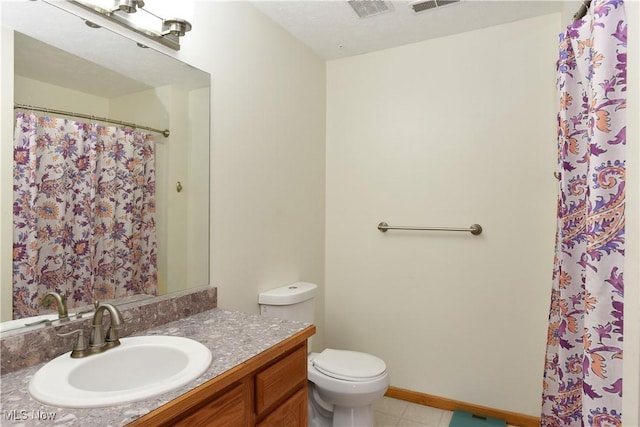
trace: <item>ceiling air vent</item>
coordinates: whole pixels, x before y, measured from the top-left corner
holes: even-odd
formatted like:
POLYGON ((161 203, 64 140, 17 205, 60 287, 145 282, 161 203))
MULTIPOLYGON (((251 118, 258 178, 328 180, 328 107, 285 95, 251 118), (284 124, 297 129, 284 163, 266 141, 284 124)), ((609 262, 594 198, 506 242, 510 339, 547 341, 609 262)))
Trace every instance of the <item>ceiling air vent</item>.
POLYGON ((354 10, 360 18, 364 18, 389 12, 393 10, 393 7, 390 2, 379 0, 349 0, 348 3, 354 10))
POLYGON ((424 11, 438 7, 444 6, 457 3, 461 0, 427 0, 425 1, 418 1, 410 3, 411 8, 413 9, 415 13, 423 12, 424 11))

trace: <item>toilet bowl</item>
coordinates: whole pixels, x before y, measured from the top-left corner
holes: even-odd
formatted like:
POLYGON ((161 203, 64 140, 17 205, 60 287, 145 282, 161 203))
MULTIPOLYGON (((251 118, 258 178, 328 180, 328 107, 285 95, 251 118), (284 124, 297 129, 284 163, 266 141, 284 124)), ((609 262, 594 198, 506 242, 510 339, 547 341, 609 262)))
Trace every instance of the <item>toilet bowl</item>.
MULTIPOLYGON (((385 362, 378 357, 365 353, 346 350, 326 349, 318 353, 309 353, 308 358, 309 412, 309 426, 318 427, 373 427, 373 403, 384 395, 390 384, 385 362)), ((315 304, 314 298, 317 285, 306 282, 298 282, 291 285, 284 286, 260 293, 258 301, 262 315, 290 320, 313 322, 315 304)))
POLYGON ((373 403, 384 395, 389 385, 389 377, 385 364, 381 359, 369 354, 353 351, 326 349, 320 353, 310 353, 308 360, 308 372, 310 409, 309 416, 311 426, 373 426, 373 403))

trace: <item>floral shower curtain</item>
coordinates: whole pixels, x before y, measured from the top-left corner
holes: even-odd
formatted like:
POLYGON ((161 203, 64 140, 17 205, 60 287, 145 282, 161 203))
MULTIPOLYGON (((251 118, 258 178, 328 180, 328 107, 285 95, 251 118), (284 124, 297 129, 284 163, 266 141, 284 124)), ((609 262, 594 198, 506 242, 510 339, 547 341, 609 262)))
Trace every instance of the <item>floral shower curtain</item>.
POLYGON ((594 0, 587 16, 568 27, 567 32, 561 35, 557 87, 560 104, 558 119, 558 149, 560 177, 558 205, 558 223, 543 391, 542 426, 621 426, 623 330, 623 291, 625 178, 626 28, 623 0, 594 0))
POLYGON ((141 132, 73 121, 59 118, 38 117, 34 114, 17 113, 14 140, 14 230, 13 263, 14 318, 37 315, 42 298, 49 291, 55 291, 67 297, 69 307, 92 304, 94 300, 103 300, 143 293, 156 295, 157 289, 155 210, 155 168, 153 137, 141 132))

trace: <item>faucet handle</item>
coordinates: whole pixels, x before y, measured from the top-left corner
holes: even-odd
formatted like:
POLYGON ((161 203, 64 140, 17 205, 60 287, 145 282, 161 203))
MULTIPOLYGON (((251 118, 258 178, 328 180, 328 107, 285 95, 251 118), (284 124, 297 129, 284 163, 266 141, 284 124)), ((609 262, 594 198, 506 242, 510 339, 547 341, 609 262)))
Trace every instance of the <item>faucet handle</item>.
POLYGON ((84 335, 84 330, 78 329, 65 333, 56 333, 57 336, 62 337, 66 337, 78 334, 78 338, 70 356, 72 358, 79 358, 83 357, 87 355, 88 346, 87 341, 84 335))

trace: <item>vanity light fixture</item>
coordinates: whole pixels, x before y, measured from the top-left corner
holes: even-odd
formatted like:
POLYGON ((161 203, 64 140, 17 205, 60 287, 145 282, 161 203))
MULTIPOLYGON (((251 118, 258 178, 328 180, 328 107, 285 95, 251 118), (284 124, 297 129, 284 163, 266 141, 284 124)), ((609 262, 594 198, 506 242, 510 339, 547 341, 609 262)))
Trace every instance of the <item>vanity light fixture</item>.
POLYGON ((117 9, 126 13, 135 13, 138 7, 143 8, 145 4, 143 0, 118 0, 116 3, 117 9))
POLYGON ((96 29, 101 28, 101 26, 93 22, 88 20, 84 20, 85 23, 88 27, 96 29))
POLYGON ((186 32, 190 31, 192 26, 188 21, 177 18, 172 19, 164 20, 163 25, 164 34, 166 33, 171 34, 178 37, 184 36, 186 32))
MULTIPOLYGON (((174 50, 180 50, 180 37, 184 36, 193 27, 188 21, 178 18, 167 19, 157 15, 145 9, 145 0, 66 0, 66 1, 92 13, 99 15, 109 20, 157 42, 174 50)), ((56 0, 42 0, 55 6, 56 0)))

